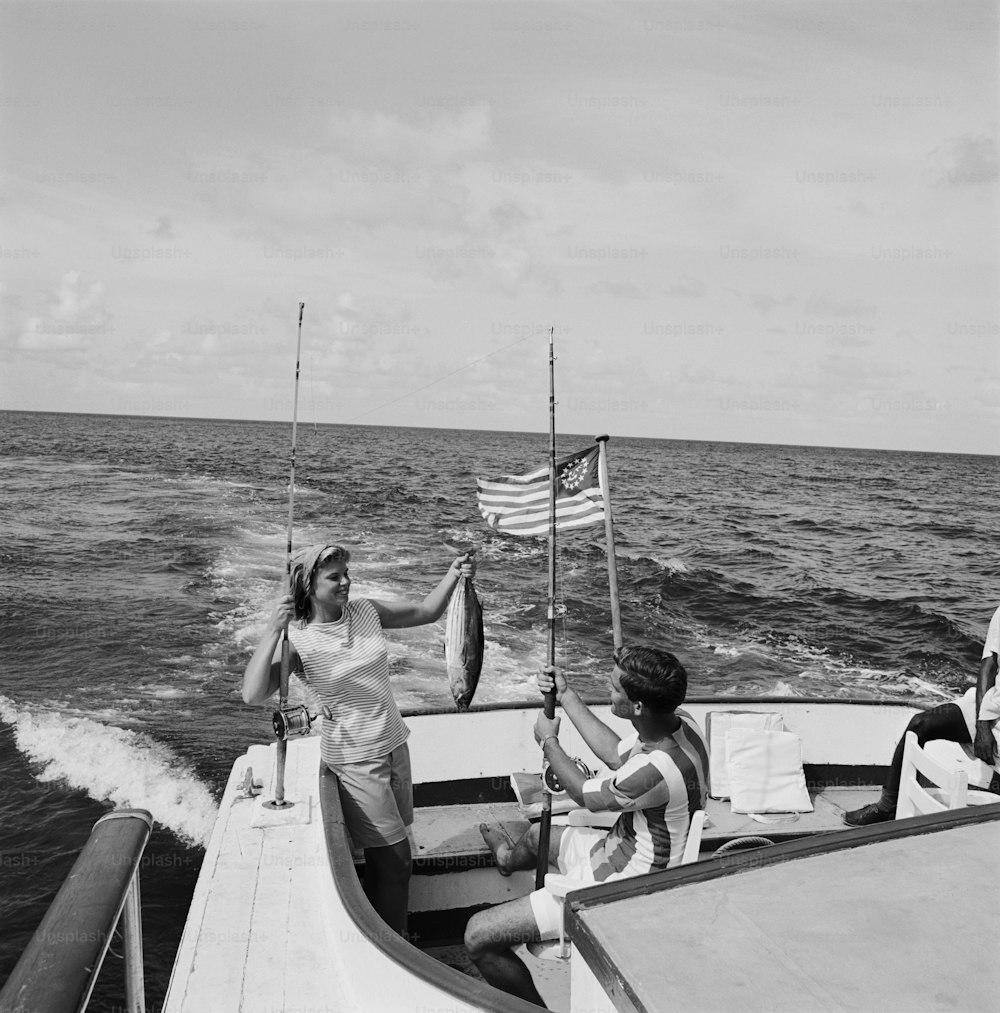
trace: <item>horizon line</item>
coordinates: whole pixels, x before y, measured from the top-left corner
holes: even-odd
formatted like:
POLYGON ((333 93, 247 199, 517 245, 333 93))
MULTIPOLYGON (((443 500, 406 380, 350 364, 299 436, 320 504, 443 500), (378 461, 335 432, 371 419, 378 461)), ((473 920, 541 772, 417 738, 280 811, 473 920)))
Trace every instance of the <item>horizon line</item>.
MULTIPOLYGON (((778 447, 813 449, 864 451, 907 454, 934 454, 950 456, 967 456, 1000 458, 1000 454, 971 451, 920 450, 886 447, 854 446, 733 440, 709 438, 642 436, 619 434, 618 439, 643 440, 684 443, 706 443, 742 446, 778 447)), ((14 414, 76 415, 94 417, 213 422, 251 423, 265 425, 292 425, 291 420, 230 417, 157 415, 133 413, 120 413, 0 408, 0 412, 14 414)), ((303 427, 314 426, 404 429, 459 432, 465 431, 549 437, 549 433, 544 431, 445 426, 426 426, 349 422, 312 422, 298 423, 303 427)), ((578 436, 596 441, 597 437, 567 431, 557 434, 562 437, 578 436)), ((617 438, 610 434, 609 439, 617 438)))

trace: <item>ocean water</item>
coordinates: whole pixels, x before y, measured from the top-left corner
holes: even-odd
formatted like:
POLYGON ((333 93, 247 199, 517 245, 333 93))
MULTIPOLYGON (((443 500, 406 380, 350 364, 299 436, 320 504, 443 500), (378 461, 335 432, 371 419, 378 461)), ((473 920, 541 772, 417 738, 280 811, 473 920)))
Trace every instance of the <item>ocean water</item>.
MULTIPOLYGON (((7 976, 97 819, 115 805, 147 807, 158 821, 142 869, 148 1002, 161 1005, 177 942, 222 788, 235 757, 251 743, 270 740, 270 707, 246 707, 239 697, 240 677, 283 579, 288 500, 290 425, 273 423, 0 412, 0 498, 4 659, 0 671, 0 878, 0 981, 7 976)), ((994 457, 614 438, 608 449, 624 637, 673 649, 689 667, 692 694, 905 698, 933 704, 963 691, 974 679, 987 622, 1000 599, 994 552, 1000 538, 1000 460, 994 457)), ((548 434, 299 424, 295 491, 295 544, 334 540, 352 548, 353 594, 378 598, 419 597, 436 584, 452 558, 445 542, 476 543, 487 647, 476 705, 535 698, 534 674, 546 656, 547 540, 494 534, 482 522, 475 503, 475 477, 527 471, 547 461, 548 434)), ((579 687, 597 698, 606 692, 612 638, 603 525, 560 534, 558 566, 558 655, 579 687)), ((390 664, 397 697, 402 707, 451 706, 443 660, 443 620, 437 625, 390 634, 390 664)), ((120 958, 111 955, 91 1009, 113 1011, 122 1006, 120 958)), ((559 453, 585 448, 590 435, 559 437, 559 453)))

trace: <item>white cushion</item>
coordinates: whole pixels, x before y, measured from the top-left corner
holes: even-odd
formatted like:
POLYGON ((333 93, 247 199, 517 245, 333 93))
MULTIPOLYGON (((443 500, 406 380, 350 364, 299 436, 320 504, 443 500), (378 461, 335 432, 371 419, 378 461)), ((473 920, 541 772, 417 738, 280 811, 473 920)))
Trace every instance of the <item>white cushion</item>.
POLYGON ((810 812, 814 809, 806 787, 801 755, 801 738, 792 732, 769 730, 765 731, 743 728, 732 728, 726 735, 726 754, 733 813, 810 812))
POLYGON ((709 793, 712 798, 725 799, 730 797, 730 780, 726 766, 726 736, 731 728, 745 728, 759 731, 784 729, 781 713, 773 712, 741 711, 733 711, 709 711, 706 718, 706 726, 709 743, 709 793))

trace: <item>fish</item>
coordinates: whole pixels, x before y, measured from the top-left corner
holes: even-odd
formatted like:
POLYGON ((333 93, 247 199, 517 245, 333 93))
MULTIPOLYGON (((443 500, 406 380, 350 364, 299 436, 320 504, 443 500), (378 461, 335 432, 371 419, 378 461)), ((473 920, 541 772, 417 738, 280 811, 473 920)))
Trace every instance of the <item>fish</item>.
POLYGON ((447 612, 444 650, 450 688, 458 710, 467 711, 475 693, 481 672, 485 647, 482 608, 471 577, 460 577, 451 595, 447 612))

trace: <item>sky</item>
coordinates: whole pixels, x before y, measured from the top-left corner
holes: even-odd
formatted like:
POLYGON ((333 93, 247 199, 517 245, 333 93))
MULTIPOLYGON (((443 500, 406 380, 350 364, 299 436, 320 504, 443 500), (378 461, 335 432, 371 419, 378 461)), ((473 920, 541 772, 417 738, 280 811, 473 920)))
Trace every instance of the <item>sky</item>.
POLYGON ((1000 452, 1000 308, 997 6, 991 1, 504 2, 90 2, 0 5, 0 296, 0 407, 17 410, 291 420, 302 302, 299 421, 548 432, 549 332, 555 349, 556 429, 562 433, 995 454, 1000 452))

